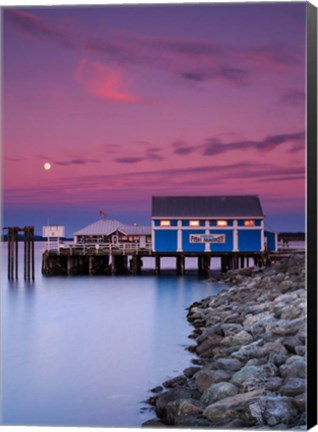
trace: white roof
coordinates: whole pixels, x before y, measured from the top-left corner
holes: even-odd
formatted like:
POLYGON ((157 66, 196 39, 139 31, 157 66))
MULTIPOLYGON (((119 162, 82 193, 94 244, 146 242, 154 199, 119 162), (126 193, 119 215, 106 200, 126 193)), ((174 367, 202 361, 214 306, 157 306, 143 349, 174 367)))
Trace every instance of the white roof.
POLYGON ((111 219, 103 220, 101 219, 96 222, 85 227, 74 233, 74 235, 109 235, 113 232, 117 230, 118 227, 122 225, 119 221, 111 219))
POLYGON ((103 220, 101 219, 96 222, 85 227, 74 233, 73 235, 89 235, 96 236, 100 235, 103 236, 108 236, 117 230, 127 235, 151 235, 151 226, 126 225, 116 220, 109 219, 103 220))

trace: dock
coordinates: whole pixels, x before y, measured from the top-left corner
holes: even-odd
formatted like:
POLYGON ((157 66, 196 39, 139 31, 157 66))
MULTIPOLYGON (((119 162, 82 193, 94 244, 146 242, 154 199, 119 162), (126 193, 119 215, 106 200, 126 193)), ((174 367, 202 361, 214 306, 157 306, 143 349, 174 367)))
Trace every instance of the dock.
POLYGON ((261 266, 270 265, 271 260, 269 253, 263 252, 154 252, 150 243, 141 248, 138 244, 114 244, 110 243, 108 244, 97 244, 72 245, 63 248, 46 250, 42 256, 42 274, 47 276, 66 275, 105 275, 128 274, 137 275, 141 274, 143 265, 143 259, 147 257, 154 258, 154 272, 159 275, 162 271, 161 264, 161 258, 175 258, 175 266, 177 275, 184 275, 186 272, 185 258, 196 258, 198 273, 204 275, 209 275, 211 268, 212 260, 217 258, 221 260, 221 271, 225 272, 229 270, 248 267, 251 259, 255 266, 261 266))

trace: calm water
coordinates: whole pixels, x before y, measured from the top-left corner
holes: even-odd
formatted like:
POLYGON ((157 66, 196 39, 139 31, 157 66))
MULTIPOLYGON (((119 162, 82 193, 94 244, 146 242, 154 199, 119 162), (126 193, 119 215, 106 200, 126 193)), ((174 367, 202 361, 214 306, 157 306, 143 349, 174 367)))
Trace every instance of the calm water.
MULTIPOLYGON (((157 277, 153 275, 102 277, 63 277, 43 278, 40 273, 42 244, 37 244, 36 283, 24 284, 21 262, 19 282, 8 283, 6 276, 6 244, 3 245, 1 297, 2 333, 2 424, 19 424, 93 426, 138 426, 153 415, 142 401, 150 395, 149 389, 174 376, 190 365, 192 355, 183 347, 191 342, 187 337, 192 330, 186 320, 185 308, 195 301, 218 292, 225 285, 208 283, 194 275, 178 277, 171 273, 157 277)), ((167 259, 164 264, 168 267, 171 263, 167 259)), ((189 268, 194 262, 187 262, 189 268)), ((152 264, 149 260, 145 267, 152 264)), ((22 249, 20 255, 22 261, 22 249)))

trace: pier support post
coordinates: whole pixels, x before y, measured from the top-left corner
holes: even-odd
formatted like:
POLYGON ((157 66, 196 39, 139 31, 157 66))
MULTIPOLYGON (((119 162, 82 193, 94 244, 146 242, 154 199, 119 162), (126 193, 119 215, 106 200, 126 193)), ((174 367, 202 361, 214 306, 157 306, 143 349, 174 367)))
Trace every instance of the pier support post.
POLYGON ((88 259, 88 269, 89 275, 92 275, 93 274, 94 264, 94 256, 89 256, 88 259))
POLYGON ((143 263, 141 257, 138 255, 133 255, 130 261, 130 272, 135 275, 140 274, 143 263))
POLYGON ((161 260, 159 255, 156 255, 155 260, 155 271, 157 275, 159 275, 161 271, 161 260))
POLYGON ((202 257, 203 259, 203 269, 202 269, 204 274, 207 275, 209 275, 210 271, 210 260, 211 262, 210 256, 204 256, 202 257))
POLYGON ((244 256, 241 256, 240 261, 240 268, 244 268, 244 256))
POLYGON ((234 254, 236 255, 233 255, 233 265, 234 269, 238 269, 238 255, 234 254))
POLYGON ((184 275, 185 271, 185 259, 184 255, 178 255, 176 260, 177 270, 177 274, 180 275, 184 275))
POLYGON ((223 256, 221 258, 221 272, 224 273, 227 271, 227 257, 223 256))
POLYGON ((127 255, 112 255, 112 274, 123 274, 127 273, 128 269, 127 267, 128 263, 128 259, 127 255))

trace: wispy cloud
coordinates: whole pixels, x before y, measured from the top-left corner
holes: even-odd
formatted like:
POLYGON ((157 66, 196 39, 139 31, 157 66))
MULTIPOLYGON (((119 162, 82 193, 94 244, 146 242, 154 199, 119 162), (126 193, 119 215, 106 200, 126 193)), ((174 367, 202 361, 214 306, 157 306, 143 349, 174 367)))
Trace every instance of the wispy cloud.
POLYGON ((114 159, 115 162, 122 164, 134 164, 147 160, 153 160, 160 161, 164 160, 164 158, 160 153, 160 149, 156 147, 151 147, 145 151, 141 156, 137 156, 129 157, 130 156, 124 157, 119 157, 114 159))
POLYGON ((141 102, 142 99, 134 95, 129 88, 131 83, 123 75, 122 71, 108 67, 99 62, 95 61, 91 62, 83 58, 76 71, 75 76, 77 80, 86 90, 90 94, 98 98, 122 102, 126 102, 130 103, 135 102, 141 102))
MULTIPOLYGON (((121 89, 122 81, 121 70, 127 66, 132 66, 140 65, 165 71, 194 84, 215 81, 234 86, 244 86, 253 82, 259 74, 266 75, 268 71, 280 73, 298 63, 299 59, 295 53, 282 46, 272 45, 256 47, 231 46, 217 42, 198 39, 169 38, 142 36, 134 33, 122 32, 113 33, 105 31, 105 37, 97 39, 81 31, 72 30, 50 25, 43 19, 33 14, 16 10, 7 10, 4 17, 19 31, 41 40, 45 39, 69 49, 76 49, 83 54, 99 56, 100 63, 106 64, 102 81, 91 83, 92 77, 84 83, 92 94, 108 99, 119 100, 128 102, 136 101, 136 96, 131 94, 126 88, 121 89)), ((92 75, 99 74, 96 70, 91 71, 92 75)))
POLYGON ((83 158, 79 159, 73 159, 62 161, 53 161, 52 163, 56 165, 64 166, 75 165, 83 165, 91 163, 100 163, 100 160, 94 159, 84 158, 86 159, 83 158))

